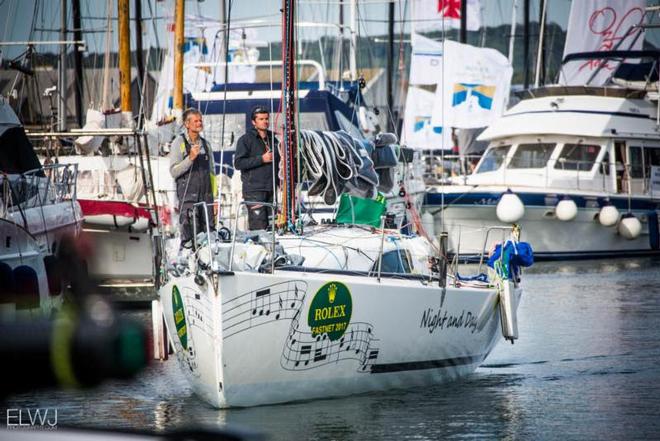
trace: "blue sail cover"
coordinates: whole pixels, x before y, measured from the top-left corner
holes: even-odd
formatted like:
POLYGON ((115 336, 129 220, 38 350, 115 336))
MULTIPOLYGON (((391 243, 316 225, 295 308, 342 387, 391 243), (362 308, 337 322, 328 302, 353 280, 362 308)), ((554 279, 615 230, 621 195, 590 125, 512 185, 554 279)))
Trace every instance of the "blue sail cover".
POLYGON ((497 244, 494 251, 487 261, 488 266, 495 269, 504 279, 509 279, 518 275, 520 267, 530 267, 534 262, 533 250, 530 244, 526 242, 520 242, 509 240, 504 243, 504 249, 501 244, 497 244))

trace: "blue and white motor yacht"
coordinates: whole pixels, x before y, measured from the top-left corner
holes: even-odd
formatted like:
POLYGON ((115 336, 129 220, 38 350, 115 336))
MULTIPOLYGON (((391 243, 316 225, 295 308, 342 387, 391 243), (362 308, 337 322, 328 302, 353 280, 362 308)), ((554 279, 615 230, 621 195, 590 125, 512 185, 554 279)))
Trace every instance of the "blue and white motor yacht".
POLYGON ((526 91, 523 99, 483 132, 479 139, 489 141, 489 146, 471 175, 452 178, 451 185, 436 185, 428 189, 424 206, 425 212, 432 214, 434 231, 449 231, 449 251, 468 258, 490 248, 496 237, 487 237, 488 226, 516 223, 522 227, 524 239, 532 245, 536 259, 617 257, 660 253, 658 214, 660 210, 660 148, 657 63, 660 51, 615 51, 607 53, 576 54, 570 58, 583 57, 647 58, 653 62, 634 65, 622 63, 605 86, 548 86, 526 91), (649 72, 639 74, 645 66, 649 72))

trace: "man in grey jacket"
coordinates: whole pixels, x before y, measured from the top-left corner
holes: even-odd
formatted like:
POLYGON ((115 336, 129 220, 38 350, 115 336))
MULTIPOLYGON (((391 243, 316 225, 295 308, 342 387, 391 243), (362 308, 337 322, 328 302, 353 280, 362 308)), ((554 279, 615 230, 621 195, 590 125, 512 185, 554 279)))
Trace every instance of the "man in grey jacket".
MULTIPOLYGON (((181 243, 184 247, 193 237, 192 218, 194 204, 200 202, 212 203, 217 192, 215 177, 215 166, 211 146, 200 134, 203 129, 202 115, 197 109, 187 109, 183 114, 184 129, 180 135, 176 137, 172 143, 169 156, 170 162, 170 172, 176 183, 176 188, 179 205, 181 236, 181 243)), ((197 215, 198 232, 206 230, 204 212, 198 208, 197 215)))

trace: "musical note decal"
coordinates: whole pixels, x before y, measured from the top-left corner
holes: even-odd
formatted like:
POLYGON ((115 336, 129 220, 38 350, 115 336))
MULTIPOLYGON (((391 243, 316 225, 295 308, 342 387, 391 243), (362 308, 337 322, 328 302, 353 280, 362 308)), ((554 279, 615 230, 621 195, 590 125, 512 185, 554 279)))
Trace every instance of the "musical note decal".
POLYGON ((304 303, 307 286, 306 282, 298 280, 294 280, 275 284, 242 294, 222 303, 223 332, 224 338, 229 338, 236 334, 267 323, 287 319, 291 319, 298 315, 304 303))
POLYGON ((378 341, 372 333, 373 326, 368 323, 356 322, 349 325, 346 333, 339 340, 331 341, 327 334, 313 336, 312 332, 304 332, 299 330, 299 324, 297 318, 292 321, 289 334, 283 350, 280 365, 287 370, 307 370, 331 363, 335 363, 341 360, 355 360, 359 361, 358 372, 370 372, 372 366, 378 358, 379 349, 372 346, 378 341))
POLYGON ((350 322, 352 307, 349 288, 340 282, 328 282, 319 289, 310 303, 306 324, 301 324, 308 284, 300 279, 277 283, 244 293, 222 303, 223 337, 227 339, 252 328, 283 320, 290 320, 290 326, 281 357, 280 364, 283 369, 296 371, 311 369, 343 360, 358 360, 357 372, 370 372, 378 357, 379 349, 374 346, 378 340, 374 335, 372 323, 350 322))

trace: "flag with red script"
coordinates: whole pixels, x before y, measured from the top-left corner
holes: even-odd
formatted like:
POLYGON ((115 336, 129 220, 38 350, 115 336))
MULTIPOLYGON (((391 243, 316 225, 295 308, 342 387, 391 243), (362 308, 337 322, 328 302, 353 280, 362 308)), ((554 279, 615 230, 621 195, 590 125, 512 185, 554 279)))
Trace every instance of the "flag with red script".
POLYGON ((472 31, 479 31, 481 21, 480 0, 412 0, 411 5, 411 9, 413 29, 420 32, 433 31, 455 28, 460 28, 461 14, 461 1, 467 1, 466 10, 466 29, 472 31))
MULTIPOLYGON (((581 0, 572 2, 564 52, 564 58, 569 54, 583 52, 621 50, 638 50, 642 48, 644 38, 643 29, 637 26, 643 22, 646 0, 581 0)), ((619 61, 598 59, 591 60, 575 60, 564 65, 560 74, 560 84, 567 85, 586 85, 597 86, 605 84, 620 63, 619 61)), ((629 58, 626 62, 634 62, 629 58)))

